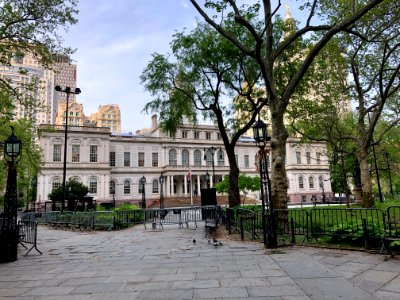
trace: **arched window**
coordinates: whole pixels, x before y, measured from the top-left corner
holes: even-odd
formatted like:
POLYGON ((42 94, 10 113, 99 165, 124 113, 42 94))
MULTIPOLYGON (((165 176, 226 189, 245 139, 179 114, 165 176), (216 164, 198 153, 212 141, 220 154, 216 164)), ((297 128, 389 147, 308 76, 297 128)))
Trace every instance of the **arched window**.
POLYGON ((60 178, 57 177, 53 179, 52 184, 52 191, 53 191, 61 186, 61 182, 60 178))
POLYGON ((213 162, 213 158, 211 150, 207 149, 205 152, 204 157, 207 166, 212 166, 213 162))
POLYGON ((309 179, 309 188, 312 189, 314 188, 314 178, 310 176, 309 179))
POLYGON ((218 166, 224 166, 224 154, 222 150, 219 150, 217 154, 217 162, 218 166))
POLYGON ((114 180, 112 180, 111 182, 110 180, 109 187, 109 194, 114 195, 115 195, 116 191, 116 184, 114 180))
POLYGON ((89 180, 89 193, 93 194, 97 194, 97 178, 93 176, 89 180))
POLYGON ((130 194, 131 190, 130 186, 130 182, 129 180, 125 180, 124 183, 124 193, 125 195, 130 194))
POLYGON ((152 185, 152 193, 158 193, 159 191, 158 184, 158 180, 153 180, 152 185))
POLYGON ((189 151, 187 149, 183 149, 182 152, 182 165, 185 166, 189 166, 189 151))
POLYGON ((299 188, 301 189, 305 188, 304 187, 303 177, 301 175, 299 178, 299 188))
POLYGON ((176 166, 177 164, 177 156, 176 151, 175 149, 171 149, 169 152, 169 165, 171 165, 176 166))
POLYGON ((201 151, 197 149, 194 152, 194 165, 198 167, 199 166, 201 166, 201 151))

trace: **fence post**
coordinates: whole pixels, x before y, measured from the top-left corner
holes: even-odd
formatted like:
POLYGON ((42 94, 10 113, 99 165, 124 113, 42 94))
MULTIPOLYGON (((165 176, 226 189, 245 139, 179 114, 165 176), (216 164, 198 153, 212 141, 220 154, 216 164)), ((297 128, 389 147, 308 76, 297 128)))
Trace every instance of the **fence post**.
POLYGON ((290 222, 291 230, 291 234, 292 238, 291 240, 292 244, 295 244, 295 234, 294 229, 295 231, 294 226, 294 221, 293 217, 291 217, 290 222))
POLYGON ((244 240, 244 234, 243 219, 241 215, 240 218, 240 232, 241 240, 244 240))
POLYGON ((364 241, 364 245, 365 251, 368 247, 368 233, 367 222, 365 218, 363 219, 362 220, 363 227, 364 241))

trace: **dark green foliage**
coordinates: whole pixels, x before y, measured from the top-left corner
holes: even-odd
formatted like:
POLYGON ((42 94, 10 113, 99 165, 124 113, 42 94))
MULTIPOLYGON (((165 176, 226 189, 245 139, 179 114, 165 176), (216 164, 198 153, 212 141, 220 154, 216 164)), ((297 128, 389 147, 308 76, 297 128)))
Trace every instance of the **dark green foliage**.
MULTIPOLYGON (((83 197, 87 195, 89 190, 88 187, 81 183, 75 180, 69 180, 66 184, 66 190, 65 188, 66 193, 65 198, 67 200, 79 200, 83 199, 83 197)), ((54 190, 48 195, 51 200, 63 200, 64 195, 63 194, 63 189, 62 185, 58 187, 58 188, 54 190)))

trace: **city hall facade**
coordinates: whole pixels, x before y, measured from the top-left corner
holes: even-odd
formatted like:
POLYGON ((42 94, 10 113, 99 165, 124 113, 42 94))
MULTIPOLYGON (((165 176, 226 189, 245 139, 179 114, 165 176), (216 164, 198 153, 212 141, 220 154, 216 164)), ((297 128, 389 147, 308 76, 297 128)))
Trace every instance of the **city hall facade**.
MULTIPOLYGON (((195 125, 185 124, 180 127, 174 136, 163 133, 160 129, 157 117, 153 115, 150 128, 127 134, 111 133, 109 128, 86 126, 68 126, 66 169, 66 180, 74 179, 89 187, 89 195, 98 203, 115 201, 116 205, 123 203, 138 204, 143 199, 141 178, 145 177, 144 193, 147 203, 156 202, 160 199, 161 186, 159 181, 160 175, 164 176, 162 191, 164 197, 186 197, 190 204, 190 193, 201 195, 201 190, 229 175, 229 164, 217 125, 195 125), (205 180, 208 172, 210 181, 205 180)), ((288 203, 310 202, 314 195, 319 202, 323 195, 328 196, 332 195, 329 177, 329 167, 324 143, 299 144, 295 138, 288 138, 286 165, 288 181, 288 203)), ((36 203, 37 208, 44 209, 46 202, 50 201, 48 196, 53 189, 62 185, 63 175, 65 131, 65 126, 40 125, 39 143, 43 153, 44 165, 38 177, 38 185, 36 203)), ((236 160, 241 173, 251 176, 259 176, 256 166, 258 148, 251 137, 242 137, 235 147, 236 160)), ((247 195, 259 200, 259 192, 247 195)))

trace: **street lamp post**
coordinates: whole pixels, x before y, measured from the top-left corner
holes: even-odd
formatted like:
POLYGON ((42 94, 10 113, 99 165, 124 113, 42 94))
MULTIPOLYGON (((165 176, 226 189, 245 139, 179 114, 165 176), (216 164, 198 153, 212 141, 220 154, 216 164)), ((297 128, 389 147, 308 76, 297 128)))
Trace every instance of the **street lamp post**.
POLYGON ((163 190, 164 176, 161 174, 159 178, 160 188, 160 209, 164 209, 164 197, 163 190))
POLYGON ((207 159, 206 151, 210 151, 211 153, 211 157, 213 177, 212 183, 214 187, 215 181, 215 170, 214 157, 214 153, 218 150, 222 151, 221 150, 221 148, 217 148, 213 146, 212 147, 206 148, 204 148, 204 152, 205 152, 204 156, 204 160, 208 160, 207 159))
POLYGON ((273 248, 277 247, 277 239, 275 221, 274 217, 273 204, 271 200, 271 185, 269 177, 266 153, 265 147, 267 143, 272 138, 267 135, 267 127, 269 126, 259 119, 253 126, 253 134, 256 144, 259 148, 260 165, 259 168, 260 174, 262 209, 262 218, 263 234, 264 246, 268 248, 273 248), (268 221, 267 223, 266 217, 268 217, 268 221), (266 205, 268 210, 266 212, 266 205), (268 216, 265 215, 268 213, 268 216))
POLYGON ((16 160, 21 153, 22 145, 21 147, 21 142, 14 134, 14 129, 11 125, 12 132, 5 142, 4 147, 4 157, 7 158, 8 169, 8 173, 5 197, 4 198, 4 210, 2 218, 0 220, 1 224, 0 247, 0 262, 11 262, 17 260, 18 245, 19 235, 17 223, 17 175, 16 160))
POLYGON ((205 175, 206 182, 207 184, 207 188, 210 188, 210 176, 208 172, 208 170, 205 175))
POLYGON ((115 183, 114 181, 110 181, 110 191, 112 195, 113 204, 114 210, 116 207, 116 203, 115 196, 116 190, 115 183))
MULTIPOLYGON (((64 148, 63 169, 63 179, 62 183, 63 197, 61 209, 63 212, 64 208, 66 195, 66 168, 67 152, 67 148, 68 126, 68 122, 69 114, 68 116, 69 98, 70 94, 80 94, 81 90, 78 88, 75 88, 74 92, 70 87, 65 87, 63 90, 62 87, 57 85, 55 88, 56 91, 66 93, 66 104, 65 119, 64 140, 64 148)), ((53 203, 53 208, 51 209, 55 210, 55 203, 53 203)))
POLYGON ((141 180, 140 178, 140 183, 142 187, 142 200, 141 207, 142 209, 146 209, 145 194, 145 188, 146 180, 145 176, 142 176, 141 180))
POLYGON ((31 185, 31 204, 33 208, 33 211, 36 211, 35 200, 36 202, 37 190, 37 177, 36 175, 32 178, 31 185))

